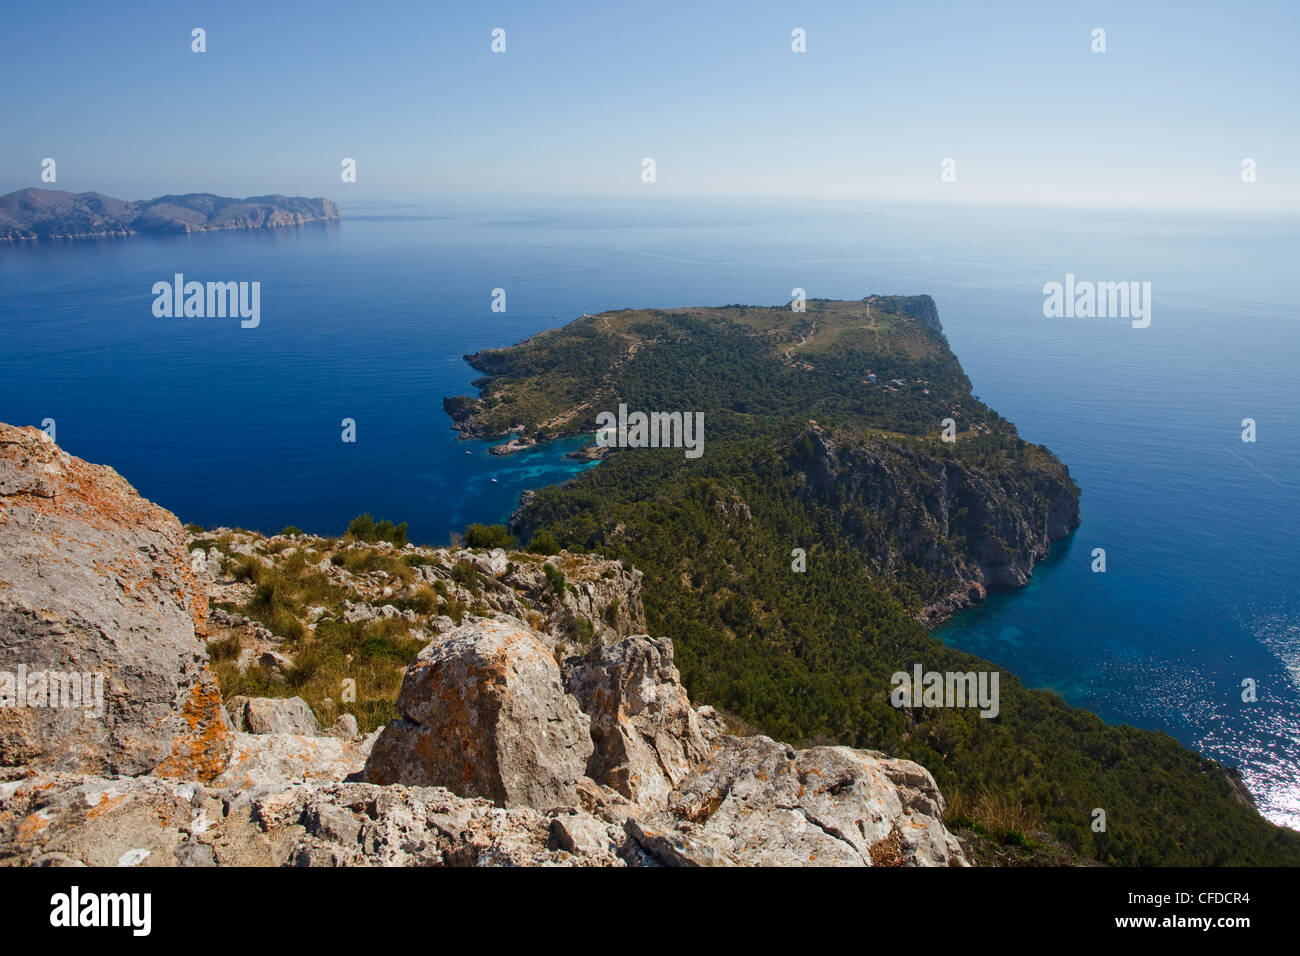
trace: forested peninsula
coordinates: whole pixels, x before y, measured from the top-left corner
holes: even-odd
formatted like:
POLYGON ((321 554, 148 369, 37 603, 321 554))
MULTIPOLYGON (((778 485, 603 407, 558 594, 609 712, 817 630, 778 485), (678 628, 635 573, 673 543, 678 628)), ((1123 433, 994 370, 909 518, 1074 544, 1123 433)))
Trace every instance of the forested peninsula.
POLYGON ((478 395, 449 397, 443 406, 465 437, 505 439, 505 452, 566 436, 595 434, 600 414, 620 408, 705 416, 707 441, 698 459, 670 447, 593 448, 604 461, 568 483, 525 493, 510 530, 536 548, 598 553, 644 571, 644 605, 651 632, 671 637, 689 694, 778 739, 878 749, 929 767, 950 803, 948 821, 987 863, 1300 864, 1300 836, 1263 820, 1231 772, 1160 733, 1113 725, 1002 672, 1000 714, 989 720, 972 708, 893 707, 890 676, 898 671, 998 671, 996 664, 946 646, 928 633, 934 624, 996 590, 1020 587, 1054 546, 1062 549, 1079 523, 1079 488, 1055 454, 1020 438, 1014 426, 978 399, 945 337, 930 296, 871 296, 859 301, 808 300, 803 311, 786 306, 626 310, 589 315, 510 347, 465 356, 478 372, 478 395), (1106 830, 1093 827, 1098 807, 1106 812, 1106 830))

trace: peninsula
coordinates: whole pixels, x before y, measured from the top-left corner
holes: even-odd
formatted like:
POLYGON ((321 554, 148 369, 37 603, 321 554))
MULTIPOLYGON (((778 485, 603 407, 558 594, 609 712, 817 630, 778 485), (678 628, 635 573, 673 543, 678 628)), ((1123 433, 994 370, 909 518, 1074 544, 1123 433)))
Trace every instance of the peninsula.
POLYGON ((707 439, 698 459, 672 447, 602 447, 603 462, 565 484, 525 492, 508 530, 531 547, 601 555, 643 573, 642 597, 649 633, 670 635, 689 695, 776 739, 830 743, 880 750, 929 768, 950 802, 946 819, 981 862, 1223 865, 1300 859, 1300 840, 1261 818, 1230 771, 1156 732, 1108 723, 929 633, 939 621, 993 592, 1026 585, 1036 563, 1067 543, 1080 521, 1078 485, 1050 449, 1022 440, 1013 424, 980 401, 946 340, 933 299, 924 295, 807 302, 804 312, 785 306, 624 310, 583 317, 513 346, 465 356, 480 373, 477 396, 448 397, 443 406, 465 436, 509 439, 514 448, 597 431, 621 405, 648 413, 704 415, 707 439), (996 718, 971 707, 893 706, 890 679, 919 669, 927 673, 1000 676, 996 718), (1097 807, 1108 815, 1104 831, 1093 827, 1097 807))
POLYGON ((338 205, 327 199, 270 195, 237 199, 202 193, 162 196, 144 201, 126 201, 94 192, 76 193, 27 187, 0 197, 0 241, 117 237, 138 234, 172 234, 234 229, 261 229, 341 219, 338 205))
MULTIPOLYGON (((930 626, 995 590, 1024 586, 1036 562, 1079 524, 1079 491, 1068 470, 1048 449, 1020 440, 1015 427, 977 399, 944 334, 930 296, 871 296, 859 301, 810 300, 802 313, 785 306, 620 311, 585 317, 509 348, 480 351, 465 359, 487 375, 474 383, 481 395, 446 398, 443 406, 465 437, 510 439, 493 451, 509 453, 558 438, 595 433, 622 406, 675 415, 701 415, 708 423, 709 445, 686 456, 707 458, 692 470, 689 460, 673 470, 659 449, 589 448, 590 455, 623 459, 601 475, 632 469, 639 492, 652 472, 677 482, 715 474, 714 462, 741 472, 775 456, 790 500, 832 522, 838 542, 850 549, 930 626)), ((531 530, 540 511, 525 508, 516 519, 531 530)))

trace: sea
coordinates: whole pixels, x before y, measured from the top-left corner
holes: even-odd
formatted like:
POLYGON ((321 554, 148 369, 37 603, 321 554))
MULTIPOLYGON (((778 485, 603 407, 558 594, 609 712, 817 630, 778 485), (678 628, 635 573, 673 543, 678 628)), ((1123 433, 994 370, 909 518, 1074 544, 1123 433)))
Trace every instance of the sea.
POLYGON ((443 396, 474 393, 466 353, 511 344, 586 313, 631 307, 785 303, 801 288, 811 298, 928 293, 977 395, 1064 461, 1082 488, 1082 525, 1019 589, 952 618, 937 635, 1111 720, 1159 730, 1239 770, 1265 817, 1300 830, 1300 322, 1300 220, 1208 212, 853 203, 587 200, 345 205, 343 221, 291 229, 0 245, 0 420, 21 425, 49 423, 68 452, 116 468, 143 494, 198 525, 338 533, 360 512, 407 523, 414 541, 442 544, 470 522, 502 522, 526 489, 566 480, 590 464, 567 458, 577 439, 502 458, 489 453, 490 442, 459 440, 442 408, 443 396), (238 318, 156 318, 152 286, 179 273, 187 280, 260 282, 260 325, 243 329, 238 318), (1128 318, 1045 318, 1043 286, 1081 281, 1151 283, 1150 325, 1136 329, 1128 318))

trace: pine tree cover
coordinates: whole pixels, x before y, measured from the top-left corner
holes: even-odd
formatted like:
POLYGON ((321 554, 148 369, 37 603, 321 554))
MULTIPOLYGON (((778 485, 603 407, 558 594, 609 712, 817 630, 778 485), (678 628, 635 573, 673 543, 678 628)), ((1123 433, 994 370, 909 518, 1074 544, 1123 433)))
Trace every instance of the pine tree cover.
MULTIPOLYGON (((467 357, 482 372, 480 399, 448 399, 447 409, 468 432, 502 436, 518 425, 542 438, 593 431, 596 413, 625 403, 630 409, 705 412, 706 452, 692 461, 678 448, 623 449, 566 485, 539 490, 510 529, 521 538, 620 558, 644 572, 644 601, 651 632, 672 638, 691 698, 713 704, 777 739, 851 745, 911 758, 929 768, 952 803, 965 807, 1007 807, 1075 855, 1117 865, 1300 864, 1300 835, 1272 825, 1238 800, 1222 768, 1160 733, 1113 725, 1002 672, 1000 713, 990 720, 972 708, 894 708, 890 676, 919 664, 932 671, 988 671, 997 665, 943 645, 916 621, 921 609, 966 586, 958 572, 989 560, 1018 561, 1026 543, 999 533, 1053 509, 1075 509, 1079 489, 1049 450, 1021 441, 1012 425, 978 401, 938 325, 930 298, 872 297, 861 302, 808 301, 807 311, 743 307, 593 315, 514 347, 467 357), (959 440, 942 442, 940 422, 955 419, 959 440), (806 552, 806 571, 792 570, 792 549, 806 552), (1091 828, 1096 807, 1106 811, 1106 831, 1091 828)), ((980 821, 978 814, 963 823, 1008 845, 1026 843, 1019 829, 980 821)))

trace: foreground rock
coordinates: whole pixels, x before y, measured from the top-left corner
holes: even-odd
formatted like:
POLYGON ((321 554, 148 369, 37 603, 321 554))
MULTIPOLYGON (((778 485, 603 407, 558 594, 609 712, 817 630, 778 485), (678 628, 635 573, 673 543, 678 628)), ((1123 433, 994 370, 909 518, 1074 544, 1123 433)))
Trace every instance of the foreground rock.
POLYGON ((690 703, 674 663, 672 641, 641 636, 631 637, 613 645, 594 648, 585 658, 567 662, 566 687, 591 719, 591 733, 595 748, 586 770, 598 782, 613 788, 634 802, 645 806, 658 806, 710 751, 699 720, 690 703))
MULTIPOLYGON (((549 568, 499 552, 433 559, 412 548, 386 569, 351 556, 356 575, 316 551, 295 560, 315 570, 314 593, 335 607, 313 606, 297 637, 268 643, 307 642, 311 624, 391 597, 421 608, 378 604, 386 635, 423 648, 404 673, 397 701, 399 718, 367 737, 329 698, 314 701, 334 723, 326 733, 302 698, 231 697, 232 727, 202 645, 208 600, 196 572, 215 590, 251 587, 203 569, 226 561, 215 541, 187 556, 177 519, 138 496, 116 473, 66 456, 34 429, 0 428, 0 863, 23 865, 205 866, 210 865, 951 865, 965 862, 961 848, 942 826, 943 800, 925 769, 875 753, 831 746, 798 751, 763 737, 729 737, 721 714, 691 705, 674 664, 671 640, 622 633, 641 617, 636 572, 608 562, 596 572, 581 557, 564 554, 549 568), (102 675, 91 706, 33 706, 31 672, 102 675), (585 653, 556 660, 577 620, 573 609, 606 625, 575 628, 585 653), (469 614, 443 576, 481 603, 469 614), (433 593, 410 597, 416 568, 433 593), (502 607, 521 608, 531 623, 503 614, 502 607), (536 629, 559 621, 564 637, 536 629), (460 624, 436 612, 455 609, 460 624)), ((273 551, 233 533, 218 540, 258 569, 293 560, 302 542, 281 540, 273 551)), ((236 635, 252 626, 240 611, 213 617, 219 632, 236 635)), ((241 642, 213 642, 236 679, 241 642)), ((58 695, 85 689, 59 680, 58 695)))
POLYGON ((761 736, 729 739, 673 794, 668 811, 629 819, 625 827, 640 849, 661 864, 673 866, 757 865, 764 866, 945 866, 965 863, 961 847, 942 825, 943 800, 929 772, 910 761, 891 761, 844 747, 820 747, 799 751, 761 736))
POLYGON ((592 846, 583 821, 563 821, 563 807, 579 807, 607 823, 622 823, 621 857, 641 865, 964 865, 964 851, 941 823, 944 802, 931 775, 917 764, 838 746, 798 750, 763 737, 740 738, 717 733, 714 714, 706 720, 692 709, 673 662, 672 642, 638 635, 566 662, 568 695, 560 692, 557 667, 536 636, 521 622, 497 621, 462 626, 435 640, 409 668, 398 702, 404 718, 383 730, 362 776, 372 783, 443 786, 463 797, 485 796, 502 806, 528 805, 554 811, 557 846, 592 846), (590 740, 576 741, 590 721, 590 740), (582 754, 589 779, 580 781, 582 754))
POLYGON ((111 468, 92 465, 60 451, 42 431, 0 426, 0 765, 75 772, 138 774, 154 770, 180 777, 210 779, 222 770, 231 740, 217 688, 208 671, 205 647, 198 637, 206 627, 208 598, 191 571, 183 531, 174 516, 144 499, 111 468), (21 702, 17 681, 24 677, 21 702))
POLYGON ((341 781, 359 776, 364 767, 378 734, 366 737, 348 738, 281 733, 265 734, 241 734, 236 733, 227 767, 210 782, 214 788, 235 790, 243 794, 271 792, 300 781, 341 781))
POLYGON ((913 763, 837 746, 797 750, 764 737, 735 737, 720 733, 718 716, 706 707, 693 712, 676 676, 670 642, 637 636, 573 662, 568 679, 596 715, 590 720, 559 686, 559 667, 522 623, 479 620, 436 639, 410 667, 400 703, 405 718, 366 738, 284 733, 236 734, 227 767, 206 785, 144 776, 97 776, 16 769, 0 772, 0 863, 32 865, 281 865, 918 866, 965 865, 963 850, 942 825, 943 800, 927 770, 913 763), (585 767, 632 791, 636 799, 581 774, 585 767), (447 780, 442 786, 414 783, 435 777, 447 780))
POLYGON ((486 797, 500 806, 546 807, 576 803, 576 785, 593 750, 588 719, 562 687, 559 668, 548 648, 520 622, 481 620, 455 630, 427 647, 407 671, 397 702, 403 719, 391 722, 377 741, 363 775, 369 783, 448 787, 463 796, 486 797))
POLYGON ((150 777, 104 779, 77 775, 57 775, 0 783, 0 864, 62 866, 339 866, 624 865, 613 849, 618 828, 577 811, 548 815, 533 809, 499 809, 486 800, 462 799, 441 788, 382 787, 371 784, 303 781, 250 797, 234 791, 150 777), (582 834, 565 848, 558 845, 555 831, 582 834))

